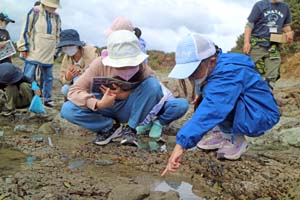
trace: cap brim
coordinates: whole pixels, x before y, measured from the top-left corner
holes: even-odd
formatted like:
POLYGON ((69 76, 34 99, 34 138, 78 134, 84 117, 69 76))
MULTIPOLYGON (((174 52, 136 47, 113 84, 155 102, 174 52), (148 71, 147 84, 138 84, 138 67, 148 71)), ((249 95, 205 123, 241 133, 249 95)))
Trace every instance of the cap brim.
POLYGON ((84 46, 85 43, 81 41, 63 41, 59 43, 58 43, 56 47, 57 48, 59 48, 65 46, 84 46))
POLYGON ((102 61, 105 66, 109 66, 117 68, 119 68, 131 66, 136 66, 142 63, 148 56, 147 54, 141 53, 137 56, 128 58, 116 59, 114 59, 108 56, 103 59, 102 61))
POLYGON ((182 64, 176 64, 168 76, 168 77, 172 78, 181 79, 185 79, 189 77, 189 76, 193 74, 193 73, 197 68, 201 61, 196 61, 198 62, 194 62, 182 64))

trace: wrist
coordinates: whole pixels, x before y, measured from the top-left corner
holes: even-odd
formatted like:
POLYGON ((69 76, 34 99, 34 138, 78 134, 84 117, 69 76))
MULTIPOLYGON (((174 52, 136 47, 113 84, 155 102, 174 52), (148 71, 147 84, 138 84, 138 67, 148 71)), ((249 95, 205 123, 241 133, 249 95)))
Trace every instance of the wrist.
POLYGON ((102 109, 103 108, 102 101, 101 100, 97 100, 96 105, 96 109, 102 109))
POLYGON ((175 147, 176 150, 179 150, 183 152, 184 150, 184 149, 180 144, 176 144, 175 147))
POLYGON ((244 44, 250 44, 250 40, 249 39, 245 39, 244 42, 244 44))
POLYGON ((70 75, 69 77, 66 73, 65 75, 65 80, 67 81, 71 81, 70 75))

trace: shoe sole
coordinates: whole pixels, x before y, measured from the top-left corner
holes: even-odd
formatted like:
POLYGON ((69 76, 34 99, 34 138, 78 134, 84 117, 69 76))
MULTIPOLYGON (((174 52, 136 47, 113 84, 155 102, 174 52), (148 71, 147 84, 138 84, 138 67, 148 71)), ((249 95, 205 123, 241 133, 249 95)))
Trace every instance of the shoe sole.
POLYGON ((138 147, 139 147, 139 145, 137 141, 134 141, 130 142, 132 141, 129 142, 125 139, 121 141, 120 144, 124 145, 128 144, 129 145, 134 145, 138 147))
POLYGON ((240 158, 248 149, 249 147, 247 142, 246 144, 244 144, 240 151, 241 152, 239 152, 235 154, 230 155, 223 153, 217 153, 217 158, 220 159, 236 160, 240 159, 240 158))
POLYGON ((197 147, 204 150, 216 150, 220 148, 221 148, 222 144, 221 142, 221 144, 207 145, 205 145, 197 144, 197 147))
POLYGON ((0 113, 1 116, 3 116, 7 117, 15 114, 17 112, 15 111, 11 111, 13 112, 5 113, 0 113))
POLYGON ((121 132, 122 134, 122 126, 121 126, 117 129, 116 129, 114 133, 109 137, 105 140, 97 142, 94 142, 94 144, 98 145, 102 146, 100 145, 105 145, 109 143, 115 138, 121 137, 122 136, 121 132))

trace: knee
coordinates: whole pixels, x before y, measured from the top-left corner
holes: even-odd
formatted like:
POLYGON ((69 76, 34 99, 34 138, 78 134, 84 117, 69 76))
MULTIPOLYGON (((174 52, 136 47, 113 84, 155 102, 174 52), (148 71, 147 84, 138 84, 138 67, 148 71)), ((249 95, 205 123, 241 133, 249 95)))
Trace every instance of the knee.
POLYGON ((177 98, 177 100, 176 98, 173 106, 175 107, 175 108, 178 114, 179 115, 181 116, 185 114, 189 108, 189 104, 187 100, 183 98, 177 98))
POLYGON ((67 119, 68 121, 72 121, 73 115, 74 117, 74 113, 75 105, 70 101, 66 101, 68 102, 65 102, 62 106, 60 114, 61 114, 61 117, 67 119))
POLYGON ((162 96, 162 91, 161 86, 159 82, 156 78, 152 77, 150 77, 146 79, 142 82, 140 89, 145 92, 145 91, 150 95, 161 94, 162 96))
POLYGON ((61 92, 65 98, 66 97, 67 97, 68 92, 70 88, 70 85, 66 84, 61 88, 61 92))
POLYGON ((45 79, 42 81, 53 81, 53 76, 51 72, 50 74, 46 74, 43 79, 45 79))

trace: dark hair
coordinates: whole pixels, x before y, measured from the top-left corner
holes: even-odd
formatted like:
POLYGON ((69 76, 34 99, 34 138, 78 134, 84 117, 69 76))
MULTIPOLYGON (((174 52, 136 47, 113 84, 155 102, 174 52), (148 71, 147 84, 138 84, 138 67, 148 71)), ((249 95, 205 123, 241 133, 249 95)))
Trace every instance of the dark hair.
POLYGON ((34 6, 38 6, 42 3, 40 1, 36 1, 34 4, 34 6))
POLYGON ((137 27, 135 27, 134 30, 134 32, 137 38, 140 38, 142 34, 142 31, 137 27))

